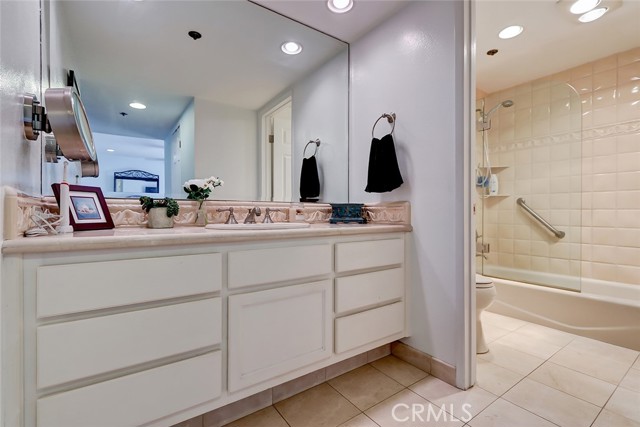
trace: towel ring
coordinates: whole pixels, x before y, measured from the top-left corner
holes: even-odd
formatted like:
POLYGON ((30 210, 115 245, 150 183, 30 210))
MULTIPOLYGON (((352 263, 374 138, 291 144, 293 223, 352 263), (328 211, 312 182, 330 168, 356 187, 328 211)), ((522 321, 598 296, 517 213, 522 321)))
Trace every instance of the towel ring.
POLYGON ((394 113, 389 114, 385 113, 383 113, 376 121, 373 126, 372 131, 372 138, 374 138, 374 134, 375 128, 378 123, 382 118, 386 118, 388 122, 388 123, 392 125, 391 133, 392 135, 395 128, 396 118, 396 114, 394 113))
POLYGON ((312 140, 307 143, 303 151, 303 157, 306 157, 306 151, 307 147, 311 144, 315 144, 316 145, 315 150, 312 156, 315 156, 321 143, 322 142, 318 139, 314 140, 312 140))

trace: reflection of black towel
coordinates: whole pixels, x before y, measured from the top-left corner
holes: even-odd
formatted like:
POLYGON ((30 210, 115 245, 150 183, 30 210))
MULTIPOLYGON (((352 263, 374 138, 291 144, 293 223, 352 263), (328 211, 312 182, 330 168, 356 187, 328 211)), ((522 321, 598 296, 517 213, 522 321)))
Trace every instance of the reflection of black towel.
POLYGON ((400 186, 403 182, 397 160, 393 138, 391 134, 388 134, 381 139, 373 138, 371 146, 368 171, 368 179, 365 191, 379 193, 392 191, 400 186))
POLYGON ((300 183, 300 193, 301 199, 306 199, 318 197, 320 192, 320 185, 316 159, 315 155, 308 158, 303 158, 302 163, 300 183))

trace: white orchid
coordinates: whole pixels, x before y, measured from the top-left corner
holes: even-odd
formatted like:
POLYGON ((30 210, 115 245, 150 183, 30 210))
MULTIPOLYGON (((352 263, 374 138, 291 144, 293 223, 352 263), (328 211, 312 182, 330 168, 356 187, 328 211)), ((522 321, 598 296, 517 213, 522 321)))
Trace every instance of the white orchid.
POLYGON ((188 194, 187 198, 192 200, 196 200, 201 202, 209 197, 212 190, 216 187, 224 185, 224 181, 217 177, 213 176, 205 179, 192 179, 185 182, 183 186, 184 191, 188 194))

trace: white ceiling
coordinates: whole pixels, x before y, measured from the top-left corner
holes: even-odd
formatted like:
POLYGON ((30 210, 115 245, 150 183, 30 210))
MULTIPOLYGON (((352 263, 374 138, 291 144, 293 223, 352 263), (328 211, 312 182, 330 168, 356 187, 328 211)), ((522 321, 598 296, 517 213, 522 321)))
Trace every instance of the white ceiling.
MULTIPOLYGON (((299 32, 301 25, 244 0, 224 1, 202 1, 60 1, 74 56, 73 64, 81 81, 82 96, 89 112, 93 130, 133 136, 164 137, 193 96, 245 108, 257 109, 282 90, 343 48, 338 41, 314 31, 299 32), (286 56, 277 51, 282 40, 289 36, 298 37, 305 47, 303 54, 293 57, 286 56), (147 103, 150 107, 144 111, 131 110, 127 105, 133 99, 147 103), (204 38, 194 42, 186 33, 194 29, 200 31, 204 38), (236 37, 223 32, 231 29, 240 30, 236 37), (124 119, 118 115, 121 110, 131 114, 124 119)), ((488 93, 506 88, 640 45, 640 0, 624 0, 619 7, 598 21, 588 24, 577 24, 564 10, 567 0, 476 0, 477 87, 488 93), (525 26, 523 34, 511 40, 497 39, 498 30, 515 23, 525 26), (491 57, 484 54, 493 47, 500 52, 491 57)), ((351 43, 408 4, 408 0, 356 0, 353 10, 339 16, 328 11, 325 0, 254 0, 259 4, 340 39, 351 43)))
MULTIPOLYGON (((476 61, 477 87, 488 93, 507 88, 635 47, 640 46, 640 0, 601 0, 613 8, 600 20, 587 24, 580 23, 567 10, 572 1, 568 0, 475 0, 477 57, 476 61), (501 29, 514 24, 522 25, 526 29, 520 36, 510 40, 500 40, 497 35, 501 29), (495 57, 486 55, 487 51, 494 48, 500 51, 495 57)), ((383 1, 369 0, 355 0, 354 9, 339 16, 328 11, 325 0, 256 0, 261 4, 299 21, 351 43, 385 19, 410 2, 406 0, 383 1)))
POLYGON ((480 0, 476 1, 477 87, 485 92, 490 93, 561 71, 635 47, 640 46, 640 0, 627 0, 616 2, 619 6, 600 19, 591 23, 582 24, 566 10, 571 3, 567 0, 511 0, 507 1, 480 0), (525 29, 521 36, 508 40, 500 40, 497 35, 501 29, 514 24, 522 25, 525 29), (487 56, 486 51, 496 48, 500 52, 494 56, 487 56))

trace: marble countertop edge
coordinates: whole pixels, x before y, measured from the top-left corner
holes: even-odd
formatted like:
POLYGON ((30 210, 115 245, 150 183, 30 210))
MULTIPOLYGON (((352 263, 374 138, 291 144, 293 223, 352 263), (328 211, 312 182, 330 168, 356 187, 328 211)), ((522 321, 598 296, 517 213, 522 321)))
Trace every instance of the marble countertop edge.
POLYGON ((412 232, 412 226, 408 224, 333 224, 321 223, 312 225, 308 228, 296 229, 253 230, 219 230, 193 226, 181 226, 168 229, 150 229, 142 227, 121 227, 105 230, 81 231, 66 235, 54 235, 35 237, 25 237, 2 241, 2 254, 39 253, 87 250, 119 249, 206 244, 218 244, 256 241, 268 241, 337 236, 403 232, 412 232))

